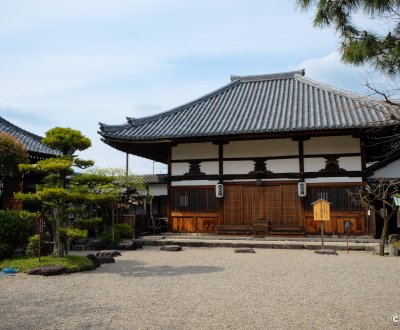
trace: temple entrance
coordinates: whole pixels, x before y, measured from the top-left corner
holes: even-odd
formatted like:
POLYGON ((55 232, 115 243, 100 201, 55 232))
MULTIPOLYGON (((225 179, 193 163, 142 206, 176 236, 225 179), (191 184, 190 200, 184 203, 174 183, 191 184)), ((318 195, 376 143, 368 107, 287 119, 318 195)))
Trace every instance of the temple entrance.
POLYGON ((269 222, 272 225, 283 225, 287 226, 294 225, 303 225, 304 223, 300 198, 298 197, 296 184, 255 186, 256 185, 230 185, 226 184, 224 194, 224 214, 223 225, 251 225, 256 221, 262 219, 269 222))

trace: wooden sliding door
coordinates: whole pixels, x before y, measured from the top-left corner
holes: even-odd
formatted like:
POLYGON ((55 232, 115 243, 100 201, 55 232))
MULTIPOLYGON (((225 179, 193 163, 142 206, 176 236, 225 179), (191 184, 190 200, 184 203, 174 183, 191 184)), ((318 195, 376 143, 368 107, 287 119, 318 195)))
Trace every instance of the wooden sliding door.
POLYGON ((303 225, 303 220, 300 199, 297 194, 297 185, 270 185, 266 186, 240 185, 225 185, 224 200, 224 224, 229 225, 251 225, 255 221, 262 219, 274 224, 285 225, 303 225))

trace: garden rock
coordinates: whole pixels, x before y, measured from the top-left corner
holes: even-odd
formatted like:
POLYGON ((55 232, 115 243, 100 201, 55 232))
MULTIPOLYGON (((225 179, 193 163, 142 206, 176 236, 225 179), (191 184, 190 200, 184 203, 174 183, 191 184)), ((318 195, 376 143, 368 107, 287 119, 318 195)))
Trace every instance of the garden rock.
POLYGON ((390 236, 389 234, 388 240, 389 244, 392 244, 400 241, 400 235, 398 234, 391 234, 390 236))
POLYGON ((101 240, 99 240, 95 239, 97 240, 92 240, 87 243, 86 246, 86 250, 98 250, 104 247, 104 245, 101 240))
POLYGON ((255 250, 252 248, 236 248, 235 250, 234 248, 234 253, 255 253, 255 250))
POLYGON ((98 256, 97 258, 100 263, 100 264, 111 263, 115 263, 115 259, 112 257, 106 257, 98 256))
POLYGON ((60 275, 64 273, 65 273, 66 270, 64 266, 41 266, 43 267, 38 267, 29 272, 28 275, 36 275, 51 276, 60 275))
POLYGON ((116 250, 101 250, 103 251, 99 251, 96 255, 97 257, 101 256, 102 257, 115 257, 123 255, 118 251, 116 250))
POLYGON ((319 254, 337 255, 338 255, 337 251, 330 249, 318 249, 320 250, 315 250, 314 253, 319 254))
POLYGON ((182 251, 182 246, 178 245, 164 245, 162 246, 161 246, 160 250, 165 251, 182 251))
POLYGON ((72 249, 72 250, 79 251, 85 251, 86 249, 86 245, 74 245, 72 249))
POLYGON ((131 250, 142 249, 143 247, 143 240, 126 240, 124 241, 118 245, 118 248, 122 250, 131 250))
POLYGON ((95 269, 99 267, 100 267, 100 262, 97 257, 93 254, 88 254, 86 257, 91 260, 93 264, 93 268, 95 269))

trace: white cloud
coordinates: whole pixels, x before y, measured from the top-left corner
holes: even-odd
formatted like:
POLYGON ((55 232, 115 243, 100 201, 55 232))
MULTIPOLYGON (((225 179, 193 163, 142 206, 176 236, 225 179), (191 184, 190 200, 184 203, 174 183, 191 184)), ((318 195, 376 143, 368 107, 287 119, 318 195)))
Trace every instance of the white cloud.
POLYGON ((320 58, 314 58, 306 60, 293 67, 293 69, 305 69, 306 76, 312 79, 329 84, 336 87, 359 93, 365 93, 365 79, 366 69, 345 64, 340 61, 340 53, 336 51, 330 53, 327 55, 320 58))

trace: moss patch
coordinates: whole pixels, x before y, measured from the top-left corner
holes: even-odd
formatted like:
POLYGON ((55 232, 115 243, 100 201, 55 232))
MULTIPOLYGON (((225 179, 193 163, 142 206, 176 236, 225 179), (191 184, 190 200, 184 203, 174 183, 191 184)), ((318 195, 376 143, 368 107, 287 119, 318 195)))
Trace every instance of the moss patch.
POLYGON ((27 257, 11 259, 7 259, 0 262, 0 269, 11 267, 17 269, 21 272, 27 273, 37 267, 44 266, 48 266, 55 265, 64 266, 68 272, 76 272, 89 270, 93 268, 93 262, 86 257, 80 256, 68 256, 60 258, 45 256, 41 258, 41 262, 39 262, 38 258, 27 258, 27 257))

